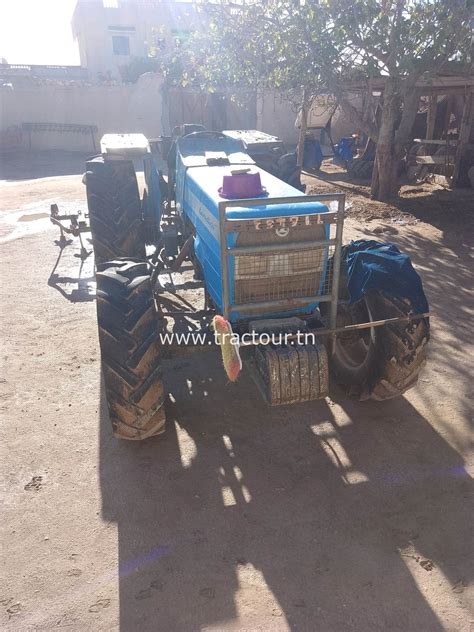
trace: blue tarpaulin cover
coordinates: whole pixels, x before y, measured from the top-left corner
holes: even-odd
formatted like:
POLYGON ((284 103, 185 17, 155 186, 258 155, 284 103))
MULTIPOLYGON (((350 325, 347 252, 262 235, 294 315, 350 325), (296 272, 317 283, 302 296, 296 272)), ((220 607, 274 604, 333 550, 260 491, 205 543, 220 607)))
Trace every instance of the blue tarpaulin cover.
POLYGON ((360 300, 364 294, 370 290, 380 291, 388 296, 410 299, 415 313, 423 313, 429 310, 428 303, 423 290, 421 279, 413 267, 409 257, 401 253, 393 243, 383 243, 372 240, 359 240, 351 242, 342 249, 342 258, 346 265, 348 278, 348 287, 351 303, 360 300))

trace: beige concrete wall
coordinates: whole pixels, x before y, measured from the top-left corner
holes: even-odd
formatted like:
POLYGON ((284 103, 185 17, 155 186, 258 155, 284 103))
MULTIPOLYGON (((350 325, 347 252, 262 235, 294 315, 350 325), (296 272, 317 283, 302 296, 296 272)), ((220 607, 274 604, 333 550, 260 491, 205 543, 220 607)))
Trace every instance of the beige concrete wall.
MULTIPOLYGON (((297 143, 299 131, 295 126, 297 115, 295 108, 290 102, 277 93, 271 92, 267 92, 263 97, 259 97, 257 101, 257 125, 260 130, 280 137, 285 143, 290 144, 297 143)), ((356 126, 340 108, 337 108, 332 118, 331 125, 331 133, 333 141, 336 142, 343 136, 349 135, 357 130, 356 126)), ((361 106, 360 99, 353 98, 352 102, 357 107, 361 106)), ((320 124, 325 117, 322 113, 320 124)), ((326 108, 320 108, 323 114, 326 108)))
POLYGON ((256 127, 256 106, 253 94, 243 92, 237 96, 230 91, 226 92, 211 93, 190 88, 173 88, 168 91, 166 102, 167 101, 168 118, 163 121, 165 133, 169 133, 176 126, 186 123, 195 123, 204 125, 208 130, 239 129, 252 129, 256 127))
MULTIPOLYGON (((98 148, 101 136, 106 133, 127 132, 142 132, 151 138, 158 136, 161 132, 162 109, 159 77, 147 74, 141 77, 137 84, 131 85, 78 87, 68 86, 46 86, 9 90, 0 90, 0 130, 27 122, 46 122, 97 125, 96 144, 98 148)), ((92 151, 91 136, 74 133, 44 132, 34 132, 31 136, 33 150, 61 149, 75 151, 92 151)), ((28 149, 28 134, 23 134, 23 146, 28 149)))
POLYGON ((298 131, 295 127, 296 113, 293 105, 279 94, 274 92, 268 92, 261 96, 257 100, 257 128, 262 131, 280 137, 285 143, 290 144, 298 143, 298 131))
MULTIPOLYGON (((169 134, 173 126, 184 122, 201 123, 212 129, 234 129, 255 127, 255 100, 249 97, 247 106, 240 102, 234 102, 229 96, 225 98, 192 90, 172 90, 168 96, 167 105, 163 105, 162 82, 161 77, 153 73, 145 73, 134 85, 103 86, 56 86, 52 85, 10 90, 0 90, 0 131, 25 122, 41 122, 97 125, 96 142, 97 149, 102 135, 106 133, 141 132, 151 139, 163 134, 169 134)), ((35 132, 31 134, 32 150, 60 149, 75 151, 93 151, 91 136, 66 132, 35 132)), ((24 132, 22 145, 26 150, 29 146, 29 134, 24 132)))
MULTIPOLYGON (((214 95, 200 94, 184 90, 168 98, 170 112, 163 104, 161 76, 146 72, 134 85, 98 86, 71 86, 49 85, 28 88, 0 89, 0 131, 27 122, 42 122, 84 124, 97 126, 96 142, 97 146, 102 135, 108 133, 140 132, 151 138, 168 133, 173 126, 185 122, 201 122, 209 127, 235 129, 255 126, 262 131, 277 135, 288 144, 297 143, 298 131, 295 127, 296 114, 290 103, 279 95, 268 93, 256 102, 250 98, 246 107, 228 97, 220 104, 215 103, 214 95)), ((45 132, 31 134, 32 150, 61 149, 76 151, 92 151, 91 136, 74 133, 45 132)), ((353 126, 339 119, 335 136, 352 130, 353 126)), ((23 134, 23 147, 28 149, 28 134, 23 134)))

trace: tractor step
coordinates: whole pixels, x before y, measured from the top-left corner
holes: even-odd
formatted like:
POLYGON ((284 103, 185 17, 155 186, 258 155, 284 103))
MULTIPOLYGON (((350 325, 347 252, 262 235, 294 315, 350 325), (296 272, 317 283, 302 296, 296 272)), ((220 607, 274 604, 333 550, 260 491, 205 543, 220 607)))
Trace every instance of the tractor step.
POLYGON ((323 344, 318 342, 310 345, 280 346, 258 346, 255 351, 255 359, 252 363, 252 375, 268 404, 272 406, 289 404, 320 399, 328 395, 329 384, 327 351, 323 344))

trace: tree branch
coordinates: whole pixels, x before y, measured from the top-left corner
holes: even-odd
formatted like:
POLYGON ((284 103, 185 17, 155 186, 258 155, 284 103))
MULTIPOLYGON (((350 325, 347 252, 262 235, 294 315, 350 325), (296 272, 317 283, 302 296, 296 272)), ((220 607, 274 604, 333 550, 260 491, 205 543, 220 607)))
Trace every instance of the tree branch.
POLYGON ((363 116, 349 101, 343 93, 336 97, 338 102, 344 111, 355 124, 361 129, 371 138, 376 142, 378 138, 378 130, 376 125, 370 121, 365 120, 363 116))

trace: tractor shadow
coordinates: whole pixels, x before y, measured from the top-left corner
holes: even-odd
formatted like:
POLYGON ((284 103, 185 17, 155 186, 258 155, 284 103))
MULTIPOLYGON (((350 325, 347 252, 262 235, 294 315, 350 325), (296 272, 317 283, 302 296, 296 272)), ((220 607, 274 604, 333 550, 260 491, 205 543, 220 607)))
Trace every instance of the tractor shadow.
POLYGON ((167 434, 141 443, 117 441, 111 435, 104 395, 101 408, 100 471, 103 519, 118 523, 120 626, 121 632, 166 630, 183 632, 203 629, 268 630, 352 630, 383 629, 437 631, 445 629, 417 584, 428 576, 436 586, 442 581, 447 600, 458 598, 472 575, 466 549, 470 536, 470 510, 464 499, 472 485, 461 458, 404 397, 388 403, 353 402, 335 393, 334 399, 272 409, 265 405, 245 371, 236 384, 228 384, 215 351, 170 361, 165 368, 169 395, 167 434))
POLYGON ((84 171, 85 163, 88 158, 93 152, 72 152, 57 150, 37 150, 31 151, 19 150, 11 152, 6 156, 0 157, 0 180, 6 180, 11 182, 25 180, 74 175, 82 175, 84 171))

